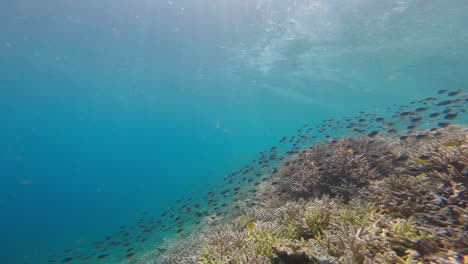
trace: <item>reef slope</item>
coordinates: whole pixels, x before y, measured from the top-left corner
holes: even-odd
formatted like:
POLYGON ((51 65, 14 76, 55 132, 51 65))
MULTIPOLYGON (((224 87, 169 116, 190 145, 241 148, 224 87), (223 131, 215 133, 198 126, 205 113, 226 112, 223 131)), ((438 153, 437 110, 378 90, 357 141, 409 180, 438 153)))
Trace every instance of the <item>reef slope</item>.
POLYGON ((225 217, 220 219, 206 219, 206 224, 188 237, 168 241, 166 251, 156 257, 149 255, 140 259, 137 263, 416 263, 466 263, 468 251, 468 136, 466 127, 451 125, 434 131, 425 131, 427 136, 422 138, 416 136, 420 133, 406 134, 403 141, 400 134, 380 135, 376 137, 362 136, 341 138, 325 143, 319 143, 303 149, 283 161, 278 168, 256 187, 257 193, 253 196, 247 196, 230 204, 225 217))

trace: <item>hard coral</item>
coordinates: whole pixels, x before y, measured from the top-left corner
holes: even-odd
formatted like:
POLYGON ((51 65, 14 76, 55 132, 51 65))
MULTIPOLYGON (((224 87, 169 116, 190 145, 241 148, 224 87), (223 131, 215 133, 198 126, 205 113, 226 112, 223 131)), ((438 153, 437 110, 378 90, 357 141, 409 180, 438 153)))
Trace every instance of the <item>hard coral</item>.
POLYGON ((344 138, 325 144, 320 144, 298 151, 283 162, 281 166, 257 187, 257 193, 244 199, 256 199, 252 206, 239 206, 238 210, 217 221, 209 222, 189 238, 172 244, 158 259, 158 263, 279 263, 414 263, 418 262, 435 263, 458 263, 466 261, 468 242, 468 144, 466 128, 449 126, 446 130, 441 130, 418 139, 408 139, 401 141, 395 136, 344 138))

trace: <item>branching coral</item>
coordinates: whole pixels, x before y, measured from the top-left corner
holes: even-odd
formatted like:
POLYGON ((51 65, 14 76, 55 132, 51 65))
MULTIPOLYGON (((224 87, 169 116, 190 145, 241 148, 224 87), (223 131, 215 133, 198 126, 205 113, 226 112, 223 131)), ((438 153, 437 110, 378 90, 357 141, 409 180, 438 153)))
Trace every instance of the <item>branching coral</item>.
POLYGON ((393 171, 392 160, 395 156, 391 150, 395 148, 391 141, 379 140, 371 140, 367 137, 360 137, 354 139, 348 138, 344 138, 333 143, 316 145, 298 154, 285 162, 278 172, 279 176, 280 182, 277 192, 282 193, 287 193, 293 197, 311 198, 316 197, 320 197, 324 194, 334 196, 340 196, 346 201, 350 199, 355 190, 368 185, 370 181, 379 178, 393 171))
POLYGON ((429 133, 427 137, 402 141, 394 137, 383 138, 375 137, 342 138, 329 143, 316 145, 303 150, 284 160, 282 165, 257 187, 253 205, 247 206, 241 204, 235 212, 228 215, 223 219, 208 223, 189 238, 174 244, 158 258, 158 263, 260 263, 414 263, 418 262, 437 263, 460 263, 467 254, 468 242, 468 140, 465 128, 450 126, 445 130, 429 133))

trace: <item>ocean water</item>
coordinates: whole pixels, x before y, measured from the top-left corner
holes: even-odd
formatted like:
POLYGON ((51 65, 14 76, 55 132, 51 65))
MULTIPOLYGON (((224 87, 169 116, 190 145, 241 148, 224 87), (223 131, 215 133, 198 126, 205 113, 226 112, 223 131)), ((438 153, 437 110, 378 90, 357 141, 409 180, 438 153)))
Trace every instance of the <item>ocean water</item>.
MULTIPOLYGON (((0 264, 61 262, 72 255, 71 263, 78 263, 80 257, 92 254, 92 260, 81 263, 123 263, 126 251, 118 246, 107 249, 108 256, 101 259, 91 244, 119 232, 121 226, 136 226, 150 217, 156 220, 180 199, 200 199, 210 190, 222 191, 224 176, 240 168, 256 157, 259 152, 277 144, 282 137, 293 135, 304 123, 319 124, 324 119, 356 116, 360 110, 390 116, 382 109, 436 95, 439 89, 468 91, 468 1, 415 0, 397 1, 348 0, 259 0, 247 1, 235 0, 109 1, 29 0, 13 1, 1 0, 0 9, 0 264)), ((137 255, 158 247, 175 233, 155 228, 144 242, 134 240, 130 243, 137 255)), ((466 116, 454 122, 466 125, 466 116)), ((185 228, 184 233, 197 226, 192 223, 185 228)), ((338 132, 333 137, 346 135, 338 132)))

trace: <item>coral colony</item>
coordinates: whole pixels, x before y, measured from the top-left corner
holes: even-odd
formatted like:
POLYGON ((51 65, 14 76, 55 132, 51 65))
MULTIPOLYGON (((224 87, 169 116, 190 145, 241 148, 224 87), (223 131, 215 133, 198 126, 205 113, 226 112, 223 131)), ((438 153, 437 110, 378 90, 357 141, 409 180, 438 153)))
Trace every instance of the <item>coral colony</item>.
POLYGON ((453 125, 427 134, 425 138, 417 140, 408 138, 402 141, 399 134, 372 139, 367 136, 352 138, 341 138, 333 142, 318 144, 300 151, 285 161, 269 179, 258 186, 257 196, 252 202, 238 201, 239 209, 231 212, 221 221, 209 224, 186 239, 172 244, 158 259, 160 263, 416 263, 465 263, 468 246, 468 188, 468 131, 465 127, 453 125))

